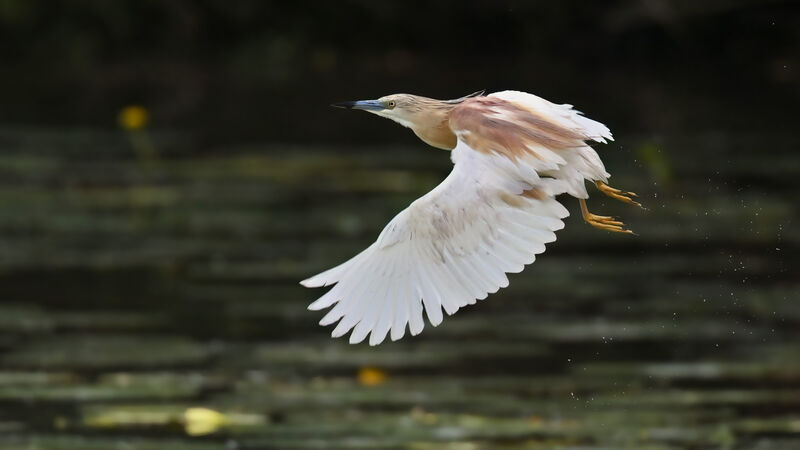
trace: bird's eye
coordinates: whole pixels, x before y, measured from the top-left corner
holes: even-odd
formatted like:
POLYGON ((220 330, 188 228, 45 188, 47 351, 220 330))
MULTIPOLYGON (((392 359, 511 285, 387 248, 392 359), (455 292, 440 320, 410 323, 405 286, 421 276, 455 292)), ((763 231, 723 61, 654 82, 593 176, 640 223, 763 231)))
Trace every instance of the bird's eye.
POLYGON ((394 101, 390 101, 388 102, 387 103, 387 108, 392 109, 396 106, 396 102, 394 101))

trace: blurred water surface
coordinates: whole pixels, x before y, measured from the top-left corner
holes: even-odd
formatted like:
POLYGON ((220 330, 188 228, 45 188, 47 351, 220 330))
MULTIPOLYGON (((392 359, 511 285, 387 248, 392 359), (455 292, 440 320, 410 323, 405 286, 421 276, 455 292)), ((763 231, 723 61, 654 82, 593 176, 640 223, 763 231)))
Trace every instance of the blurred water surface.
POLYGON ((393 214, 438 183, 451 167, 446 153, 418 146, 346 147, 266 145, 222 148, 194 155, 181 151, 193 137, 164 131, 147 136, 157 154, 144 158, 127 132, 17 127, 0 131, 0 447, 40 449, 96 449, 483 448, 792 449, 800 447, 800 280, 798 276, 798 137, 792 133, 701 133, 658 137, 627 135, 598 148, 613 176, 612 185, 638 192, 648 209, 641 211, 594 194, 589 203, 594 212, 622 216, 639 237, 608 234, 582 224, 575 199, 562 198, 573 214, 553 245, 525 272, 511 276, 511 286, 414 337, 372 348, 331 339, 316 323, 323 314, 304 309, 322 291, 302 289, 296 282, 347 258, 371 242, 393 214))

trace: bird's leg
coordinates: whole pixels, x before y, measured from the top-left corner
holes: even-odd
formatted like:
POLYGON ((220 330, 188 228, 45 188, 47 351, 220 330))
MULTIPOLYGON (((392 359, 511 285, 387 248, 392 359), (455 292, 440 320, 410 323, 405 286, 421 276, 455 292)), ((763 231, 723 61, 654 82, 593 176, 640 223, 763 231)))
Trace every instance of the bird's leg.
POLYGON ((623 222, 616 220, 613 217, 596 215, 589 212, 586 204, 585 199, 579 199, 582 215, 585 221, 592 226, 601 229, 614 232, 630 234, 635 234, 630 230, 623 228, 624 224, 623 222))
POLYGON ((610 197, 627 203, 642 207, 640 203, 632 199, 632 197, 637 197, 637 194, 627 191, 620 190, 612 187, 606 184, 601 181, 596 181, 595 183, 597 187, 601 192, 610 197))

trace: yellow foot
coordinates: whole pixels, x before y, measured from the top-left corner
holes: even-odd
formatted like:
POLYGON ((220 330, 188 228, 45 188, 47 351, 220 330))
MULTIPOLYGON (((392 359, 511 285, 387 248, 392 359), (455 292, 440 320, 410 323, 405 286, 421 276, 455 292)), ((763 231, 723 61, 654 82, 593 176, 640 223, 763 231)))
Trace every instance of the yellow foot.
POLYGON ((620 190, 612 187, 600 181, 596 181, 596 185, 599 190, 606 195, 612 198, 631 204, 641 207, 643 206, 640 203, 635 201, 632 197, 638 197, 635 193, 627 191, 620 190))
POLYGON ((584 199, 578 199, 581 205, 581 209, 584 220, 590 225, 596 228, 613 232, 628 234, 635 234, 634 232, 628 229, 624 228, 624 223, 610 216, 606 216, 596 215, 589 212, 584 199))

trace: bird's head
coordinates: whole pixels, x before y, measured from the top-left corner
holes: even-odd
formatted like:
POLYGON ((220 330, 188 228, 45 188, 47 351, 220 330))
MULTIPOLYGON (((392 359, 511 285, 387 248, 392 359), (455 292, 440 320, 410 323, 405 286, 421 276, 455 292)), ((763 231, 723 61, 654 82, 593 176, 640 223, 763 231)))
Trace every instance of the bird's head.
POLYGON ((415 128, 426 125, 430 118, 432 113, 447 112, 458 104, 471 97, 482 95, 484 91, 481 91, 453 100, 438 100, 410 94, 394 94, 385 96, 375 100, 365 100, 336 103, 331 106, 344 108, 364 110, 383 117, 389 118, 406 127, 415 128))

